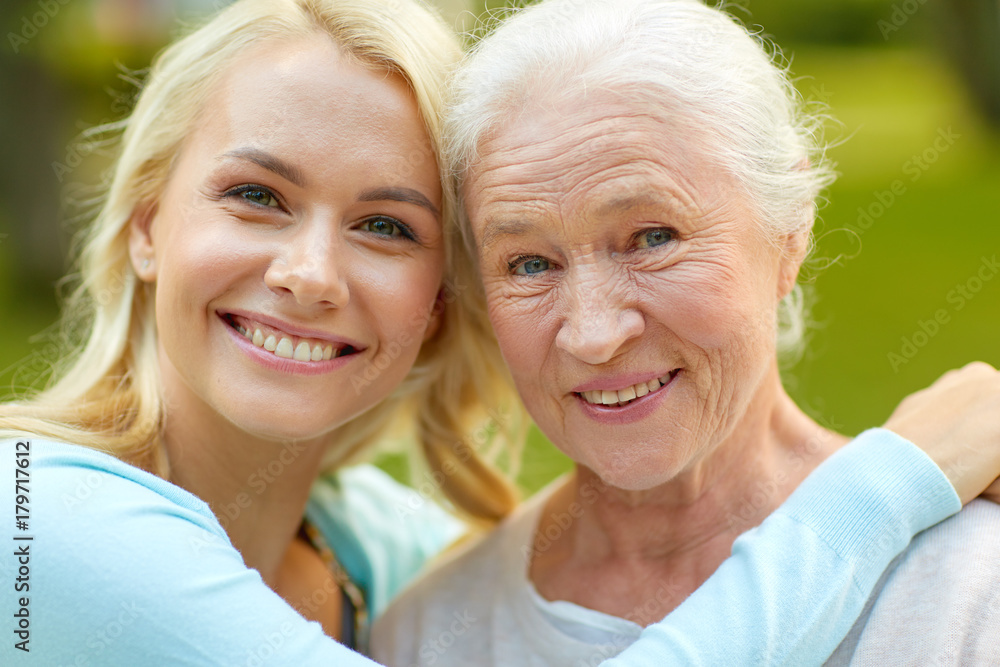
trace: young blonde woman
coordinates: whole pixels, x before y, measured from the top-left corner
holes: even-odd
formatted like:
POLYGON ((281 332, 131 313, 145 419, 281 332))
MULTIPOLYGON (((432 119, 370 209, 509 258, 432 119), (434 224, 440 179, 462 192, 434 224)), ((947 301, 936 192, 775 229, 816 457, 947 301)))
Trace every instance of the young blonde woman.
MULTIPOLYGON (((63 316, 69 338, 82 340, 43 393, 0 407, 0 468, 14 539, 2 572, 14 591, 2 604, 10 627, 0 657, 42 665, 352 665, 373 664, 345 646, 364 648, 368 623, 425 561, 462 532, 458 522, 369 467, 343 468, 344 463, 391 430, 409 430, 457 514, 484 525, 503 517, 516 503, 512 487, 476 454, 467 435, 487 409, 511 399, 474 285, 449 281, 465 260, 451 222, 455 204, 440 170, 438 115, 445 76, 460 54, 453 36, 429 10, 405 0, 241 0, 160 55, 124 129, 121 151, 103 208, 86 236, 79 263, 80 287, 63 316)), ((906 522, 906 536, 958 509, 949 480, 926 458, 903 480, 899 496, 884 499, 883 522, 906 522), (940 503, 898 502, 934 492, 940 503)), ((943 429, 927 447, 940 465, 954 457, 955 430, 943 429)), ((852 620, 861 608, 829 600, 817 605, 823 618, 852 620)), ((706 597, 732 586, 765 595, 730 573, 706 584, 706 597)), ((864 492, 867 481, 840 478, 840 493, 864 492)), ((697 628, 682 620, 671 627, 697 646, 697 628)), ((894 543, 871 556, 883 568, 901 546, 894 543)), ((957 393, 945 386, 924 397, 924 405, 957 393)), ((753 544, 735 560, 770 557, 753 544)), ((949 407, 934 422, 948 427, 958 420, 949 407)), ((809 630, 837 634, 843 622, 809 630)), ((896 423, 905 436, 913 410, 896 423)), ((790 642, 795 628, 773 627, 790 642)))

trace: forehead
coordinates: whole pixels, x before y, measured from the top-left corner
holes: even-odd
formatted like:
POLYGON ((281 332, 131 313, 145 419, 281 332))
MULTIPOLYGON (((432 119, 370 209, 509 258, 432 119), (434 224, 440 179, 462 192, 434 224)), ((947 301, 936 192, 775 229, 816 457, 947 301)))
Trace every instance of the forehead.
POLYGON ((319 34, 292 40, 274 40, 252 47, 237 57, 207 99, 195 131, 198 142, 205 142, 218 149, 234 145, 282 150, 314 168, 355 164, 363 171, 367 161, 372 171, 379 162, 393 174, 437 181, 436 158, 409 87, 400 76, 363 65, 345 53, 330 38, 319 34))
POLYGON ((576 214, 599 215, 630 206, 663 205, 694 215, 732 192, 734 181, 714 165, 705 148, 705 135, 692 129, 688 121, 641 103, 607 95, 529 110, 497 130, 480 143, 477 160, 470 168, 463 191, 474 229, 502 218, 539 214, 576 214))

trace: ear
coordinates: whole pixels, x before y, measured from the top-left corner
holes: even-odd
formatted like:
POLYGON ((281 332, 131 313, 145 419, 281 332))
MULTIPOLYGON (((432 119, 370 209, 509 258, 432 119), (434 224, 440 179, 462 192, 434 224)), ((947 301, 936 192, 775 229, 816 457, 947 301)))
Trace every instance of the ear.
POLYGON ((794 288, 800 268, 808 252, 810 236, 810 230, 807 228, 784 235, 777 287, 778 291, 777 296, 779 300, 788 295, 794 288))
POLYGON ((157 268, 156 263, 154 242, 152 232, 152 227, 157 208, 155 204, 151 203, 137 206, 129 222, 129 254, 133 269, 138 278, 145 282, 155 282, 157 268))

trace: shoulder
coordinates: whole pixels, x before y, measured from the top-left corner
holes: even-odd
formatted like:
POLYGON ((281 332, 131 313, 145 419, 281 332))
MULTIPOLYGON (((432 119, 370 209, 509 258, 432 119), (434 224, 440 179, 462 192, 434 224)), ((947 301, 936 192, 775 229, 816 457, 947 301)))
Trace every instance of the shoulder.
MULTIPOLYGON (((19 536, 29 538, 19 542, 27 571, 20 594, 29 602, 32 649, 44 664, 139 664, 138 656, 175 656, 215 645, 221 655, 231 655, 221 636, 235 646, 241 638, 235 628, 254 628, 270 594, 255 572, 248 569, 206 503, 173 484, 122 462, 109 455, 85 447, 36 439, 26 440, 30 454, 26 481, 26 526, 19 536)), ((7 478, 12 464, 18 443, 5 441, 0 446, 0 474, 7 478)), ((293 612, 277 610, 270 621, 294 623, 293 612)), ((0 498, 14 491, 14 485, 4 485, 0 498)))
POLYGON ((465 524, 442 509, 429 495, 399 484, 384 472, 371 465, 361 465, 341 469, 320 477, 314 485, 305 515, 322 533, 353 580, 365 591, 372 616, 377 616, 394 596, 433 558, 465 532, 465 524))
POLYGON ((1000 664, 1000 647, 995 640, 1000 634, 1000 514, 1000 505, 978 498, 951 518, 919 534, 880 580, 859 620, 828 663, 841 665, 854 664, 917 665, 1000 664))
POLYGON ((29 485, 31 503, 38 510, 34 513, 38 520, 48 523, 66 521, 61 527, 60 534, 77 531, 82 523, 91 531, 103 524, 109 527, 126 516, 143 515, 151 508, 159 508, 173 516, 194 522, 198 527, 223 537, 225 533, 207 504, 196 496, 165 480, 126 463, 105 452, 82 446, 36 438, 0 440, 0 472, 16 467, 20 472, 11 469, 10 478, 18 477, 29 485))
POLYGON ((1000 561, 995 557, 1000 551, 1000 505, 983 499, 976 499, 955 515, 916 536, 909 547, 901 556, 891 578, 900 580, 938 569, 937 576, 958 579, 993 577, 993 587, 1000 586, 1000 561), (947 571, 942 571, 948 564, 957 566, 947 571))

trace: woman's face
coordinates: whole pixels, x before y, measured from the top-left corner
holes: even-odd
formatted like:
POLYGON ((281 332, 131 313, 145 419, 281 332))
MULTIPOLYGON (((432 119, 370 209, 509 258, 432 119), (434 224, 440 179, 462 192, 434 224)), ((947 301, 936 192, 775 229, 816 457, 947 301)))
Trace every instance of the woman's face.
POLYGON ((440 213, 442 197, 435 157, 407 85, 397 76, 364 68, 343 55, 329 39, 319 36, 292 42, 271 42, 254 48, 240 57, 208 100, 193 134, 186 140, 156 207, 132 220, 131 253, 139 277, 155 283, 160 359, 169 401, 193 400, 243 430, 264 437, 300 439, 321 436, 387 397, 411 369, 422 342, 437 328, 433 309, 441 283, 444 254, 440 213))
POLYGON ((752 410, 754 397, 774 362, 775 313, 778 301, 792 287, 798 264, 758 232, 732 178, 710 164, 696 142, 661 119, 612 99, 590 99, 584 104, 556 106, 523 115, 485 140, 463 190, 473 229, 492 323, 520 394, 542 431, 563 451, 615 487, 636 490, 649 489, 669 481, 708 453, 752 410))

